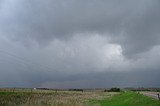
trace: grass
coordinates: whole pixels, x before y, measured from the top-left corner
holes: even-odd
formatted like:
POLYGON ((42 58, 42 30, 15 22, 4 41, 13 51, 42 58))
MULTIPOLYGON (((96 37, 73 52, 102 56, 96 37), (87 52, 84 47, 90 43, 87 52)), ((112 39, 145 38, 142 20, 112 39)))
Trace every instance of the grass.
POLYGON ((93 91, 87 91, 83 92, 79 91, 57 91, 57 92, 53 90, 35 90, 31 91, 30 89, 14 89, 14 92, 13 89, 3 89, 5 90, 0 90, 0 106, 160 106, 160 101, 152 99, 152 98, 144 96, 144 95, 133 92, 128 91, 128 92, 115 93, 111 92, 93 91))
POLYGON ((90 92, 86 91, 87 92, 71 91, 59 91, 57 92, 49 90, 35 90, 31 92, 29 91, 31 90, 15 90, 13 93, 12 90, 7 90, 5 91, 0 91, 0 106, 92 106, 92 104, 89 104, 89 101, 94 99, 97 100, 101 100, 105 98, 109 98, 111 96, 115 94, 116 93, 111 93, 99 91, 94 91, 90 92))
POLYGON ((0 92, 0 106, 13 106, 20 105, 24 103, 25 103, 26 100, 27 102, 27 97, 28 97, 32 94, 28 93, 16 92, 0 92))
POLYGON ((102 106, 160 106, 160 101, 152 99, 152 98, 145 96, 141 94, 138 94, 134 92, 124 92, 126 93, 121 93, 110 98, 102 100, 94 100, 90 101, 90 103, 95 105, 102 106))

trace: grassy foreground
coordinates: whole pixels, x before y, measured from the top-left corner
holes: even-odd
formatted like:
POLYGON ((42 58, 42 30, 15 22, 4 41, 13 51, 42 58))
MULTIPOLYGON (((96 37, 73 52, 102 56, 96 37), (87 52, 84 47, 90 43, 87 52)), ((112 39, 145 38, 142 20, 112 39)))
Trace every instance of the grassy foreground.
POLYGON ((104 100, 95 100, 91 101, 91 104, 99 106, 160 106, 160 101, 152 99, 152 98, 144 96, 145 95, 134 93, 136 92, 125 92, 127 93, 122 93, 118 95, 116 95, 110 98, 108 98, 104 100))
POLYGON ((91 106, 93 105, 88 102, 91 100, 101 100, 105 98, 108 98, 115 94, 116 93, 102 92, 98 91, 88 92, 84 92, 66 91, 58 91, 58 92, 46 90, 42 91, 40 90, 36 90, 32 92, 30 92, 22 90, 11 92, 6 91, 4 92, 1 91, 0 94, 0 106, 91 106))
POLYGON ((95 91, 91 91, 87 92, 88 91, 83 92, 67 91, 61 91, 55 92, 57 91, 43 90, 36 90, 32 91, 26 90, 22 89, 24 90, 15 90, 14 92, 11 90, 0 91, 0 106, 160 106, 160 101, 152 99, 152 98, 144 96, 145 95, 135 93, 135 92, 116 93, 110 92, 95 91))

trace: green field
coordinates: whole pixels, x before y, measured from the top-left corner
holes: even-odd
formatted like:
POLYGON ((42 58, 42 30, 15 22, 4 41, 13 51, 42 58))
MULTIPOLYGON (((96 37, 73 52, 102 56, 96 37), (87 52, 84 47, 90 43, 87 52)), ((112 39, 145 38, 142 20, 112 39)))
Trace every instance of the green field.
POLYGON ((45 90, 35 90, 31 91, 30 89, 15 89, 17 90, 9 89, 11 90, 6 90, 0 91, 0 106, 160 106, 160 101, 152 99, 152 98, 144 96, 141 94, 140 94, 133 92, 128 91, 128 92, 115 93, 113 92, 106 92, 94 90, 92 91, 83 91, 85 92, 77 91, 65 91, 45 90))
POLYGON ((102 106, 160 106, 160 101, 152 99, 152 98, 145 96, 144 95, 133 92, 124 92, 126 93, 122 93, 118 95, 113 96, 113 97, 102 100, 95 100, 91 101, 92 104, 96 104, 102 106))

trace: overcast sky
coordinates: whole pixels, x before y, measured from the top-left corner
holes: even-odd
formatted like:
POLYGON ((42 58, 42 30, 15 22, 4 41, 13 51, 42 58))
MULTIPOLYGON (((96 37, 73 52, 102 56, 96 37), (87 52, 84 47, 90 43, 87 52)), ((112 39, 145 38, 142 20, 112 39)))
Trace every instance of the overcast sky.
POLYGON ((62 88, 91 88, 114 87, 160 87, 160 0, 0 0, 0 87, 39 87, 62 88))

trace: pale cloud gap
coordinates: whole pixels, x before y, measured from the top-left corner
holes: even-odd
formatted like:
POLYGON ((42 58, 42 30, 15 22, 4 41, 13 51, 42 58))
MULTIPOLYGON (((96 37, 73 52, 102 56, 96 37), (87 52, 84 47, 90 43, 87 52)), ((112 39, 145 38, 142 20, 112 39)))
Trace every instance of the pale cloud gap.
MULTIPOLYGON (((65 41, 60 40, 56 39, 52 42, 46 47, 42 48, 38 46, 33 47, 29 47, 30 51, 28 52, 27 53, 28 49, 24 49, 23 47, 19 46, 19 43, 15 43, 17 44, 11 47, 15 48, 8 52, 16 56, 17 55, 17 51, 23 53, 19 56, 21 57, 16 57, 14 58, 19 58, 23 57, 24 58, 29 58, 25 60, 22 61, 26 62, 25 61, 30 62, 31 61, 40 64, 44 64, 44 66, 52 67, 50 68, 53 69, 67 71, 71 71, 73 74, 75 70, 76 71, 80 72, 87 71, 104 71, 108 69, 113 67, 116 68, 116 64, 119 66, 123 66, 125 63, 125 58, 122 53, 122 49, 120 45, 116 44, 109 43, 108 39, 106 37, 98 35, 99 34, 86 34, 86 36, 81 36, 81 34, 77 34, 79 35, 75 36, 69 40, 65 41)), ((10 49, 2 46, 2 51, 6 51, 10 49)), ((9 41, 9 45, 14 44, 14 42, 10 43, 9 41)))

